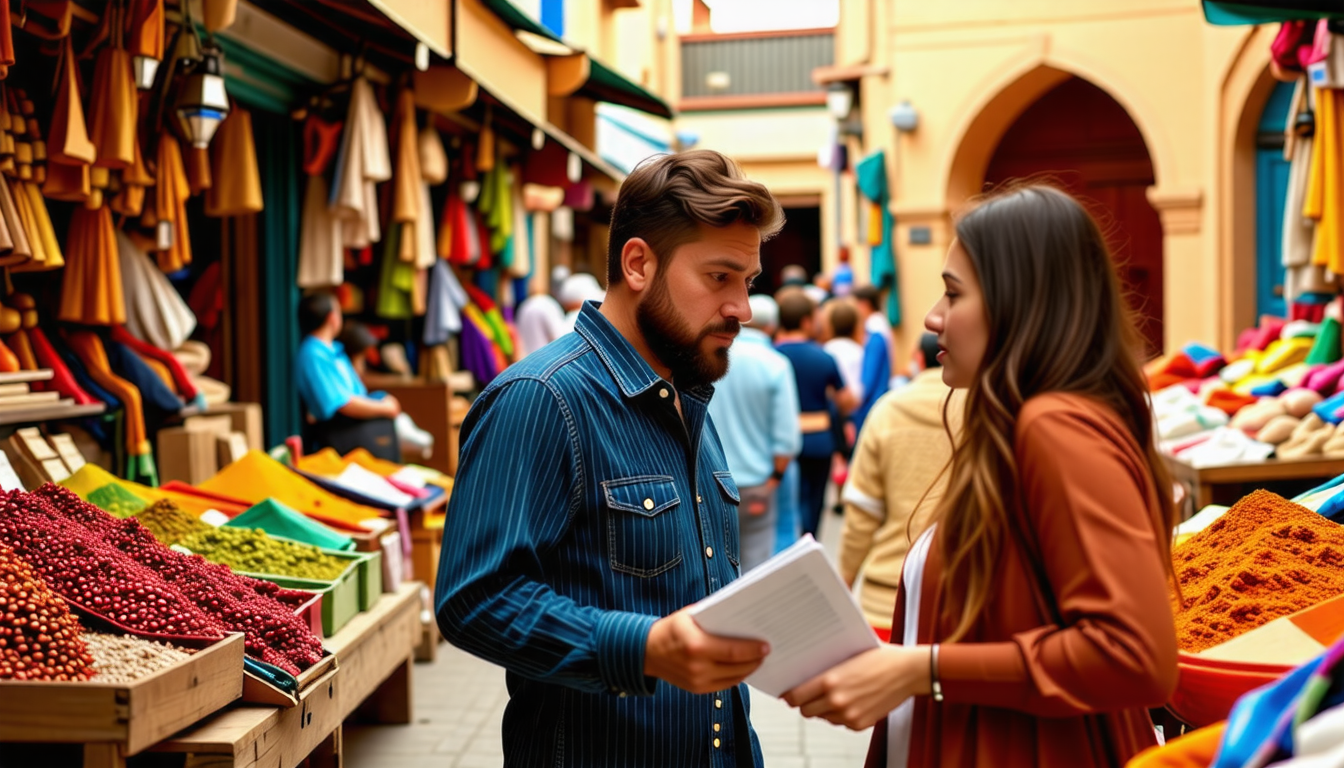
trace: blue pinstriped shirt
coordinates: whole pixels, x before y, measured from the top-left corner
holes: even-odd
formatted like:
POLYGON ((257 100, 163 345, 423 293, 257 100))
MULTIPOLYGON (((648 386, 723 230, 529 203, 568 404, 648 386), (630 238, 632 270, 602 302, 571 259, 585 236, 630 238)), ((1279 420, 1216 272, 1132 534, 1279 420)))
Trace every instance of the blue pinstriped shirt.
POLYGON ((461 428, 461 460, 446 518, 436 594, 438 626, 454 645, 506 668, 510 700, 503 719, 505 766, 762 766, 760 747, 748 721, 749 703, 746 686, 698 696, 643 674, 646 639, 654 621, 712 593, 738 576, 737 491, 706 407, 713 387, 681 391, 684 420, 676 411, 674 386, 657 375, 591 302, 581 311, 575 330, 505 370, 477 399, 461 428))

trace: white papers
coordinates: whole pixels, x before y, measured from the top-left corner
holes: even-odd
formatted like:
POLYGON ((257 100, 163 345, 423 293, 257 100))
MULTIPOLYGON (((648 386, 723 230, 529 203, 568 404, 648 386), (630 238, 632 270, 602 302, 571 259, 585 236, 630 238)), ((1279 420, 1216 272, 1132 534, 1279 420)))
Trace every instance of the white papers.
POLYGON ((714 635, 765 640, 772 648, 762 666, 745 681, 764 692, 776 697, 855 655, 880 646, 880 642, 865 620, 855 599, 828 562, 820 544, 808 536, 691 608, 691 614, 701 628, 714 635))
POLYGON ((382 477, 353 462, 333 481, 339 485, 395 507, 406 507, 414 503, 415 498, 391 485, 382 477))

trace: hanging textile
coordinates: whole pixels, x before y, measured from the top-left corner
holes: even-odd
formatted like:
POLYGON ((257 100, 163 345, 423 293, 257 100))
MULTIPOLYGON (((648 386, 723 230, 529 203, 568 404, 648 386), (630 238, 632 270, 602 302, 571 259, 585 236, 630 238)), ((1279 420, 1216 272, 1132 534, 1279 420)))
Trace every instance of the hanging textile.
POLYGON ((213 217, 237 216, 260 213, 264 207, 251 112, 234 104, 229 114, 219 126, 211 143, 211 185, 206 192, 206 214, 213 217))
POLYGON ((104 11, 113 14, 114 26, 111 43, 99 51, 95 63, 92 93, 90 99, 90 134, 97 156, 93 165, 100 168, 123 169, 131 167, 135 161, 135 145, 138 116, 138 98, 134 80, 130 53, 121 46, 121 28, 115 21, 119 14, 115 8, 104 11))
POLYGON ((891 324, 899 325, 901 321, 901 311, 898 274, 896 267, 893 239, 894 220, 889 208, 889 191, 884 150, 877 150, 860 161, 854 168, 859 192, 881 210, 881 244, 873 246, 871 252, 871 278, 873 285, 888 291, 887 314, 891 324))
POLYGON ((114 326, 111 331, 111 340, 125 346, 147 361, 151 361, 163 367, 167 371, 169 384, 184 400, 191 401, 198 397, 198 391, 180 361, 168 351, 134 337, 124 326, 114 326))
POLYGON ((124 323, 126 319, 119 257, 117 252, 116 235, 110 210, 105 206, 93 211, 80 207, 73 212, 69 232, 69 260, 64 273, 59 314, 59 320, 89 325, 111 325, 124 323))
POLYGON ((67 165, 81 165, 86 167, 96 160, 95 146, 90 140, 82 103, 82 96, 78 81, 78 69, 70 39, 67 35, 61 42, 58 83, 48 138, 48 158, 50 162, 67 165))
POLYGON ((406 87, 399 92, 394 117, 396 162, 393 180, 391 221, 393 227, 400 227, 398 257, 404 262, 417 263, 419 259, 417 251, 420 241, 415 232, 421 209, 419 195, 422 178, 420 167, 413 92, 406 87))
POLYGON ((144 407, 140 390, 130 382, 114 373, 101 340, 94 332, 81 330, 68 332, 66 343, 83 364, 89 376, 121 403, 125 413, 125 429, 124 442, 127 455, 127 474, 129 478, 149 477, 151 486, 158 484, 144 418, 144 407))
POLYGON ((424 345, 431 346, 446 344, 452 335, 460 333, 462 328, 461 312, 470 301, 467 293, 446 261, 439 259, 430 270, 430 278, 423 336, 424 345))
POLYGON ((342 123, 326 121, 314 114, 307 118, 303 131, 304 151, 303 169, 307 177, 300 232, 298 284, 301 288, 336 287, 344 282, 344 254, 341 219, 332 212, 328 205, 328 187, 324 173, 335 155, 342 123))
POLYGON ((440 222, 437 251, 439 256, 453 264, 464 265, 472 263, 480 257, 478 252, 473 259, 471 248, 473 240, 470 233, 474 226, 471 214, 464 200, 451 187, 446 198, 440 222))
POLYGON ((510 275, 516 278, 526 278, 531 274, 533 262, 531 229, 529 225, 528 215, 524 205, 522 184, 514 183, 511 190, 511 208, 513 217, 511 250, 513 255, 508 266, 510 275))
POLYGON ((1309 179, 1314 140, 1310 135, 1299 136, 1293 133, 1299 114, 1310 112, 1315 90, 1307 85, 1305 79, 1299 79, 1295 88, 1285 131, 1285 158, 1290 164, 1283 220, 1281 260, 1285 268, 1284 285, 1284 298, 1290 305, 1307 293, 1333 291, 1325 267, 1312 263, 1316 227, 1314 222, 1303 214, 1309 179))
POLYGON ((15 63, 15 51, 13 42, 9 4, 0 2, 0 69, 0 80, 7 75, 7 68, 15 63))
POLYGON ((78 405, 95 404, 95 399, 79 383, 60 355, 52 347, 40 326, 32 328, 29 334, 29 339, 32 344, 39 366, 53 371, 53 377, 48 383, 51 389, 57 392, 64 398, 70 398, 78 405))
POLYGON ((0 260, 0 266, 10 266, 28 261, 33 255, 24 223, 21 218, 11 185, 0 179, 0 220, 4 222, 5 231, 9 244, 9 251, 0 260))
POLYGON ((471 300, 472 308, 479 311, 489 330, 489 334, 494 342, 503 353, 505 357, 512 357, 513 353, 512 337, 497 305, 485 292, 476 286, 468 284, 465 288, 471 300))
POLYGON ((197 196, 210 189, 213 183, 210 165, 210 157, 208 148, 189 146, 184 157, 185 169, 191 196, 197 196))
POLYGON ((121 189, 111 200, 110 205, 113 211, 128 217, 137 218, 143 214, 146 188, 154 184, 155 180, 144 163, 139 140, 135 137, 133 147, 133 164, 123 172, 121 178, 121 189))
POLYGON ((130 35, 127 47, 131 56, 139 56, 160 61, 164 58, 165 38, 163 0, 131 0, 130 35))
POLYGON ((485 174, 476 208, 483 216, 485 225, 489 230, 488 247, 491 254, 502 255, 513 228, 512 200, 510 189, 512 185, 510 171, 502 164, 497 164, 494 169, 485 174))
POLYGON ((150 222, 151 226, 157 225, 159 229, 166 229, 166 237, 160 235, 157 261, 159 269, 167 273, 176 272, 192 262, 192 253, 186 206, 190 191, 184 170, 181 149, 178 141, 169 131, 165 130, 160 134, 157 163, 157 179, 155 185, 154 221, 150 222))
POLYGON ((169 350, 175 349, 188 339, 196 327, 196 318, 179 293, 143 250, 122 231, 116 231, 116 241, 123 283, 123 295, 126 308, 125 326, 131 334, 159 348, 169 350))
POLYGON ((377 295, 376 312, 378 316, 388 319, 408 319, 414 316, 411 294, 414 288, 415 267, 399 259, 400 228, 393 228, 383 242, 382 261, 377 295))
POLYGON ((371 87, 366 79, 359 77, 352 84, 350 101, 340 153, 338 157, 336 178, 333 182, 329 204, 344 221, 343 244, 349 248, 363 248, 382 239, 375 185, 391 179, 392 171, 386 128, 371 87))
POLYGON ((472 305, 468 305, 463 312, 462 322, 463 326, 460 338, 460 354, 462 368, 470 372, 481 387, 487 386, 502 370, 497 352, 491 337, 491 331, 479 309, 472 305))
POLYGON ((1344 214, 1344 89, 1316 89, 1315 128, 1307 193, 1303 208, 1303 215, 1318 222, 1311 263, 1322 266, 1335 275, 1344 273, 1344 226, 1340 219, 1344 214))
POLYGON ((447 178, 447 159, 437 132, 427 126, 416 138, 416 151, 420 172, 417 187, 418 200, 417 221, 415 226, 416 246, 414 250, 414 264, 420 272, 420 279, 427 282, 429 277, 423 272, 437 261, 437 238, 434 229, 434 218, 430 189, 430 185, 441 183, 447 178))

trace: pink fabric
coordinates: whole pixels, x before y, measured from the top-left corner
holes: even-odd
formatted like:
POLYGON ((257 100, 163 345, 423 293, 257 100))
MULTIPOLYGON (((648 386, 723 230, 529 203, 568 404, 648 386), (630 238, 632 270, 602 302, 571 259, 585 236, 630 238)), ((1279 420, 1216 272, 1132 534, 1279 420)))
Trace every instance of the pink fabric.
POLYGON ((1332 395, 1338 387, 1341 379, 1344 375, 1344 359, 1311 372, 1302 383, 1303 387, 1310 389, 1325 397, 1332 395))
POLYGON ((1286 323, 1286 319, 1268 315, 1260 318, 1260 326, 1251 340, 1250 349, 1265 350, 1271 343, 1279 338, 1286 323))

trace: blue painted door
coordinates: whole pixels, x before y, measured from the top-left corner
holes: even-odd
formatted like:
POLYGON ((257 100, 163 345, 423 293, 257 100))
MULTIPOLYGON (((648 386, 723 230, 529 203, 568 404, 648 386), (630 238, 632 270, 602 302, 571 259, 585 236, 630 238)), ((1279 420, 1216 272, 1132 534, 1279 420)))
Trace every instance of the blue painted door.
POLYGON ((1282 264, 1282 234, 1290 164, 1283 159, 1282 137, 1291 100, 1293 85, 1288 83, 1278 83, 1266 104, 1259 123, 1256 156, 1256 209, 1257 315, 1269 314, 1283 317, 1287 315, 1286 303, 1283 297, 1284 271, 1282 264))

